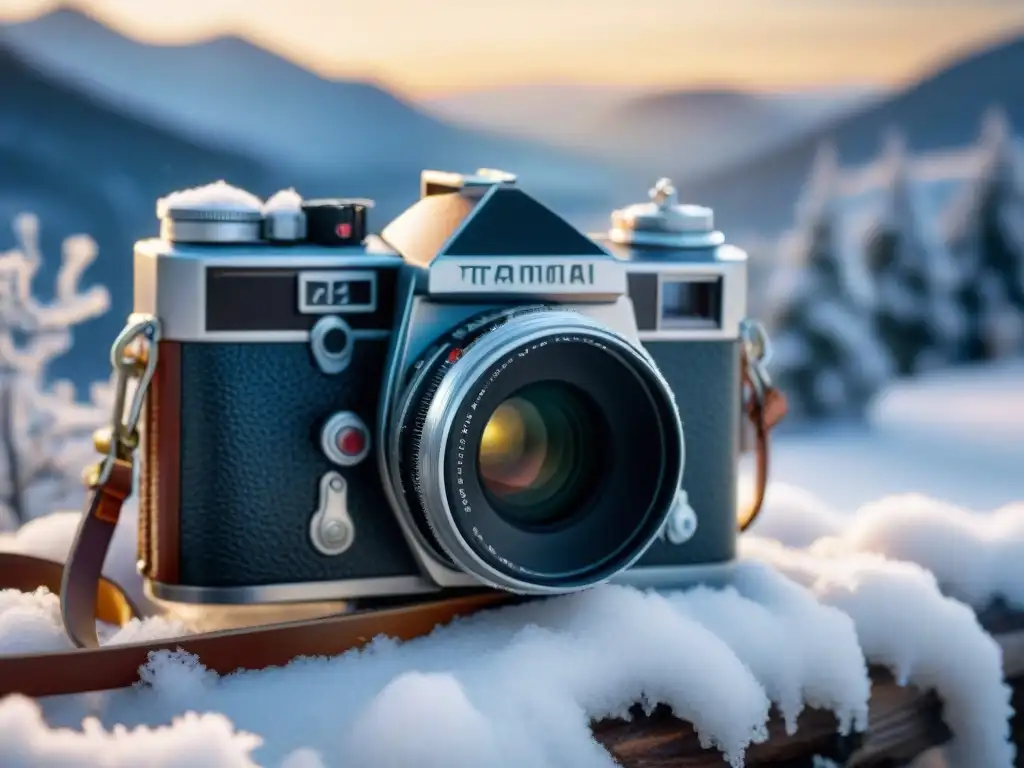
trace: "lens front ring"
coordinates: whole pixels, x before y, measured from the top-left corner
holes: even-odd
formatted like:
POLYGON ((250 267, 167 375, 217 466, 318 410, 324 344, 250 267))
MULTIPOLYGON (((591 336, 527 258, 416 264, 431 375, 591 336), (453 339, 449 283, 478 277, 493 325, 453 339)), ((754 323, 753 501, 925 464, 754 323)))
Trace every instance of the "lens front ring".
MULTIPOLYGON (((576 312, 560 310, 526 312, 476 339, 444 374, 426 405, 416 455, 418 496, 434 537, 455 564, 494 587, 527 594, 555 594, 577 590, 606 580, 634 564, 660 532, 681 479, 684 460, 682 429, 670 389, 646 353, 623 337, 576 312), (647 465, 632 466, 636 486, 625 485, 626 470, 616 473, 621 481, 614 496, 622 503, 651 504, 639 512, 635 530, 629 527, 632 509, 606 521, 621 534, 621 542, 605 542, 609 549, 585 571, 571 577, 546 579, 516 560, 499 554, 511 546, 509 536, 519 536, 507 528, 502 536, 484 536, 483 529, 492 516, 481 519, 478 507, 468 507, 467 497, 476 487, 472 478, 452 474, 451 456, 460 452, 455 441, 467 439, 469 421, 476 416, 475 430, 482 429, 489 413, 486 407, 474 414, 475 403, 504 376, 509 380, 520 374, 528 381, 539 376, 537 366, 545 356, 547 368, 565 363, 567 351, 574 360, 590 362, 577 366, 587 371, 562 370, 564 377, 583 376, 584 388, 600 387, 599 378, 616 378, 621 387, 633 386, 634 400, 646 396, 652 402, 641 420, 648 430, 628 432, 630 418, 621 418, 616 422, 627 435, 643 435, 643 442, 658 446, 647 465), (462 502, 459 515, 452 506, 462 502), (473 515, 460 514, 471 508, 473 515)), ((550 546, 559 541, 568 542, 572 537, 531 538, 533 547, 550 546)), ((475 446, 468 446, 473 456, 465 457, 466 470, 475 473, 475 446)), ((604 398, 606 409, 616 401, 614 388, 604 398)), ((579 538, 580 557, 585 559, 588 540, 579 538)))

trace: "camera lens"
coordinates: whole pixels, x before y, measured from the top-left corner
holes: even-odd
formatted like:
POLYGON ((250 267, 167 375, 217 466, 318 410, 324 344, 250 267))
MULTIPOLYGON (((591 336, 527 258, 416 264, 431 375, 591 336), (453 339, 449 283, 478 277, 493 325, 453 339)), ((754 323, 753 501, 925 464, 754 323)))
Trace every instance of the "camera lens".
POLYGON ((580 313, 554 308, 522 307, 473 318, 449 332, 409 368, 392 417, 390 458, 396 493, 403 499, 423 541, 433 546, 439 557, 490 586, 526 594, 548 594, 578 590, 605 581, 635 563, 655 539, 668 517, 682 476, 684 456, 682 428, 671 391, 644 350, 580 313))
POLYGON ((496 512, 514 525, 533 526, 557 524, 575 515, 597 487, 603 464, 602 447, 607 438, 603 417, 590 397, 580 388, 558 381, 543 381, 525 386, 498 405, 491 414, 482 431, 477 461, 481 487, 496 512))

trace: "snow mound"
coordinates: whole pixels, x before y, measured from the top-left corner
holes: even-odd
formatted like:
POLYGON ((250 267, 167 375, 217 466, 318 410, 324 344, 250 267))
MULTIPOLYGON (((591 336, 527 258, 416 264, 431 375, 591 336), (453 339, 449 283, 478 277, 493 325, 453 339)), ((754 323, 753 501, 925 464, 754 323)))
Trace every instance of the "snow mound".
POLYGON ((256 736, 235 732, 227 718, 221 715, 188 713, 175 719, 170 726, 151 728, 143 726, 130 730, 118 728, 108 732, 95 720, 85 720, 80 731, 48 728, 38 704, 21 696, 8 697, 0 706, 0 742, 3 746, 5 768, 66 768, 70 766, 109 766, 119 768, 254 768, 258 765, 251 759, 251 752, 261 742, 256 736))
POLYGON ((934 576, 916 564, 888 560, 878 554, 816 545, 810 550, 792 550, 776 542, 749 536, 741 540, 742 554, 768 563, 793 580, 806 586, 821 604, 838 608, 855 622, 859 645, 870 662, 887 667, 899 683, 935 690, 944 703, 944 718, 955 737, 946 752, 953 766, 1013 766, 1016 751, 1010 741, 1011 689, 1003 682, 1002 653, 997 643, 981 628, 973 611, 962 603, 942 596, 934 576))
POLYGON ((264 213, 285 212, 292 212, 301 210, 303 199, 292 187, 287 189, 283 189, 275 193, 263 204, 262 209, 264 213))
MULTIPOLYGON (((0 750, 12 765, 84 765, 135 766, 143 753, 148 765, 258 765, 303 768, 394 766, 505 768, 613 767, 616 763, 590 735, 591 720, 627 716, 633 703, 649 710, 661 702, 694 726, 704 744, 721 749, 730 765, 741 765, 746 748, 767 738, 766 722, 773 703, 791 731, 805 705, 834 712, 843 732, 867 727, 870 664, 886 666, 900 682, 937 690, 955 739, 948 751, 953 765, 1012 766, 1014 749, 1009 741, 1010 691, 1003 681, 1000 651, 966 605, 941 595, 936 577, 917 565, 890 560, 868 547, 893 555, 943 558, 923 545, 915 551, 911 534, 938 541, 945 526, 962 525, 964 511, 931 513, 941 505, 917 497, 882 500, 849 522, 823 511, 809 548, 801 551, 753 534, 742 538, 742 555, 731 586, 660 594, 613 586, 478 614, 405 644, 379 637, 365 648, 331 659, 299 659, 283 668, 220 677, 184 652, 153 654, 136 689, 48 699, 38 705, 13 696, 0 703, 0 750), (939 524, 924 527, 920 518, 936 515, 939 524)), ((55 596, 42 591, 28 595, 0 591, 0 653, 66 649, 55 596)), ((769 521, 783 532, 784 509, 808 523, 823 509, 808 493, 776 486, 756 532, 763 534, 769 521)), ((105 634, 107 642, 174 636, 184 628, 156 616, 105 634)), ((1004 541, 1024 510, 1009 508, 991 529, 971 528, 978 544, 1004 541)), ((996 582, 954 574, 947 580, 978 593, 996 582)), ((70 526, 74 514, 36 525, 70 526)), ((13 541, 33 542, 32 530, 24 530, 13 541)))
POLYGON ((845 523, 844 518, 813 493, 803 488, 785 483, 772 482, 767 489, 762 510, 749 530, 759 537, 778 541, 790 547, 805 548, 823 537, 837 535, 841 532, 845 523))
POLYGON ((751 530, 756 536, 776 540, 793 547, 809 547, 812 552, 832 554, 876 553, 893 560, 916 564, 933 574, 945 593, 982 610, 996 600, 1003 600, 1014 609, 1024 609, 1024 503, 1009 504, 986 515, 916 493, 893 495, 865 505, 849 516, 841 516, 805 490, 775 483, 769 490, 763 511, 751 530))
MULTIPOLYGON (((590 735, 590 720, 627 716, 631 704, 668 704, 680 717, 693 723, 705 744, 721 749, 731 765, 741 765, 745 748, 768 737, 765 726, 773 699, 792 725, 806 701, 833 710, 844 728, 865 727, 869 686, 853 624, 842 612, 815 602, 808 593, 762 565, 744 564, 736 588, 662 595, 609 586, 574 595, 480 614, 435 631, 430 637, 402 644, 378 637, 368 648, 330 660, 302 659, 284 668, 219 678, 186 653, 156 653, 143 673, 144 684, 135 690, 48 700, 44 709, 51 724, 73 725, 91 714, 109 726, 163 723, 189 711, 219 712, 242 729, 265 738, 256 756, 262 765, 277 764, 299 749, 315 750, 326 765, 451 766, 494 768, 616 765, 590 735), (287 711, 254 703, 260 700, 289 702, 287 711), (745 619, 761 630, 760 642, 752 642, 745 619)), ((40 614, 52 609, 53 596, 37 601, 40 614)))
POLYGON ((176 208, 210 208, 257 213, 261 212, 263 203, 258 197, 247 191, 233 186, 222 180, 209 184, 173 192, 157 201, 157 216, 162 219, 169 210, 176 208))

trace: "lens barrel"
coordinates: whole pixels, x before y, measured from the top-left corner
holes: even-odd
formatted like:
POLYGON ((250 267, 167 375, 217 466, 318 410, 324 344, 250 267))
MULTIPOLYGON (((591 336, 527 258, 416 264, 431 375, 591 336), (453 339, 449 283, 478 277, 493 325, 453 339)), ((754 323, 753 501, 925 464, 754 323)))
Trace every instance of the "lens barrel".
POLYGON ((412 366, 395 415, 395 479, 422 534, 436 542, 444 559, 490 586, 524 594, 549 594, 573 591, 606 581, 636 562, 656 538, 668 516, 683 474, 684 452, 682 428, 671 390, 645 351, 581 313, 550 307, 522 307, 475 318, 447 334, 412 366))

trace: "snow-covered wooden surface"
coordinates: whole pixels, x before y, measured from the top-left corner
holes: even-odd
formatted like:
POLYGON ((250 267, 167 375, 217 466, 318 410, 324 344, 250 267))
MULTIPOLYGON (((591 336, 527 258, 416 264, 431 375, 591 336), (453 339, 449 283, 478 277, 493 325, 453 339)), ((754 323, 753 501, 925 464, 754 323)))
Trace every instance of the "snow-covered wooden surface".
MULTIPOLYGON (((139 690, 34 702, 10 698, 0 703, 0 754, 20 756, 11 765, 189 766, 503 768, 605 768, 612 766, 701 766, 728 758, 756 765, 830 747, 842 725, 894 736, 906 754, 953 736, 941 766, 971 768, 1013 766, 1009 732, 1011 702, 1024 712, 1024 701, 1004 684, 1002 652, 975 619, 975 610, 1002 633, 1016 625, 1005 617, 1024 605, 1024 506, 1024 475, 1010 471, 1024 452, 1024 435, 1007 424, 1022 393, 1018 365, 916 383, 892 394, 867 432, 782 437, 776 447, 773 484, 763 516, 743 540, 743 576, 732 593, 707 590, 653 596, 614 588, 481 616, 406 645, 384 642, 334 660, 298 662, 285 669, 217 678, 188 658, 156 659, 139 690), (977 409, 999 402, 991 419, 977 413, 967 424, 929 418, 968 400, 977 409), (662 704, 651 717, 615 724, 637 703, 662 704), (948 502, 905 493, 910 489, 933 489, 948 502), (1009 607, 1001 616, 990 611, 993 600, 1009 607)), ((53 597, 2 593, 0 597, 0 652, 67 647, 53 597)), ((182 611, 124 629, 119 639, 165 636, 191 628, 298 618, 288 613, 182 611)), ((0 540, 0 547, 62 559, 71 541, 75 513, 49 515, 0 540)), ((140 596, 134 566, 133 509, 127 509, 106 573, 140 596)), ((853 764, 879 765, 870 736, 853 764)))
MULTIPOLYGON (((185 654, 162 654, 143 671, 144 685, 132 690, 31 702, 13 697, 0 702, 0 752, 26 756, 23 765, 187 766, 427 766, 472 768, 757 765, 823 751, 865 740, 850 765, 878 765, 944 741, 948 766, 1012 766, 1011 693, 1002 668, 1008 660, 1017 676, 1022 638, 1013 634, 1014 654, 1004 654, 964 599, 982 609, 995 599, 1019 606, 1024 585, 1011 577, 1023 553, 1024 508, 1013 505, 974 523, 970 513, 919 497, 894 497, 839 523, 824 516, 814 540, 795 548, 765 536, 747 535, 732 588, 654 594, 613 587, 486 612, 404 645, 379 639, 368 648, 333 659, 297 661, 285 668, 219 677, 185 654), (905 560, 909 531, 924 530, 917 556, 941 561, 944 546, 958 540, 975 568, 950 569, 943 578, 962 600, 944 596, 933 573, 905 560), (886 546, 902 547, 903 561, 878 553, 886 546), (637 704, 653 713, 622 723, 637 704)), ((0 652, 67 648, 53 595, 0 592, 0 652)), ((39 519, 2 543, 8 548, 62 557, 76 516, 69 514, 39 519)), ((107 641, 173 636, 189 628, 160 615, 129 626, 107 641)), ((107 569, 123 581, 130 572, 130 528, 107 569)), ((777 493, 773 518, 781 531, 786 514, 807 515, 798 506, 780 507, 777 493)))
MULTIPOLYGON (((872 685, 867 732, 845 735, 838 733, 836 716, 820 709, 804 711, 799 718, 796 732, 789 732, 777 710, 773 709, 766 741, 751 746, 745 755, 745 766, 778 765, 813 765, 812 757, 819 756, 849 768, 864 768, 907 764, 927 751, 947 743, 952 735, 944 718, 942 701, 934 692, 899 684, 887 670, 876 667, 871 670, 872 685)), ((636 707, 630 720, 611 720, 594 724, 594 736, 624 768, 710 768, 728 765, 720 753, 705 748, 691 725, 676 718, 667 707, 659 706, 651 715, 636 707)), ((1024 711, 1024 620, 1014 617, 1009 626, 1005 625, 994 636, 1003 652, 1006 678, 1013 688, 1013 707, 1024 711)), ((1019 751, 1024 745, 1024 717, 1014 717, 1013 738, 1019 751)))

